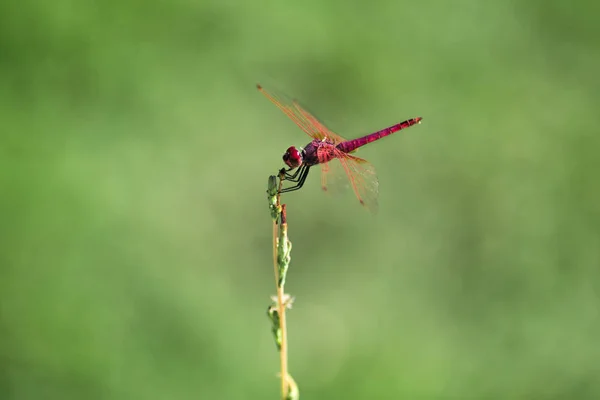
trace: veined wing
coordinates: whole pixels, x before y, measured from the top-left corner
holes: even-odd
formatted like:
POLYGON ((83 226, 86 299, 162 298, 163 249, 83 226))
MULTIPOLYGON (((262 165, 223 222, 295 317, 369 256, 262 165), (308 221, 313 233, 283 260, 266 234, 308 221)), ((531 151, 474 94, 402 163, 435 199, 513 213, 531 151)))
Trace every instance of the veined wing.
POLYGON ((337 192, 350 186, 360 203, 372 213, 377 213, 378 207, 378 188, 379 184, 375 168, 372 164, 363 159, 340 151, 335 148, 335 158, 326 164, 322 164, 322 177, 321 181, 323 189, 327 191, 337 192))
POLYGON ((336 145, 346 141, 344 138, 334 133, 310 113, 300 106, 300 104, 295 100, 293 103, 296 109, 308 120, 316 127, 317 127, 323 136, 320 140, 329 139, 332 143, 336 145))
POLYGON ((295 100, 290 99, 282 94, 278 94, 265 90, 260 84, 256 84, 259 91, 279 108, 307 134, 314 139, 320 140, 324 140, 328 139, 336 144, 337 144, 347 140, 334 133, 329 129, 315 117, 307 111, 295 100))

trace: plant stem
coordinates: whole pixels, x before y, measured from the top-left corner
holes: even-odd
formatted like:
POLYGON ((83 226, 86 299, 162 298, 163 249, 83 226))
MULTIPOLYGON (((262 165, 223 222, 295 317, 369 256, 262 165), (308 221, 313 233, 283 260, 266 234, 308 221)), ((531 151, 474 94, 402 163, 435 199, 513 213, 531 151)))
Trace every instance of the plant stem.
POLYGON ((281 400, 299 400, 299 393, 297 385, 288 372, 288 352, 286 318, 286 309, 290 308, 293 300, 284 290, 286 278, 291 258, 290 256, 292 245, 288 238, 286 204, 280 204, 280 194, 285 173, 281 169, 278 184, 275 176, 269 177, 268 193, 269 205, 273 222, 273 261, 277 295, 272 298, 274 304, 268 308, 268 315, 271 320, 273 332, 280 357, 281 400))
MULTIPOLYGON (((279 237, 278 220, 273 220, 273 250, 274 272, 277 294, 277 306, 279 317, 281 336, 280 351, 279 349, 280 359, 281 389, 281 396, 282 400, 286 400, 288 394, 287 341, 286 316, 286 306, 284 298, 284 285, 280 283, 278 255, 279 237)), ((281 208, 280 218, 281 222, 281 229, 287 229, 287 221, 285 221, 285 204, 281 208)), ((280 180, 278 190, 276 204, 280 206, 280 192, 282 184, 282 180, 280 180)))
POLYGON ((287 381, 287 342, 286 319, 284 296, 284 288, 279 285, 279 272, 277 250, 279 240, 278 235, 278 226, 277 221, 273 221, 273 249, 274 271, 275 280, 277 291, 277 306, 279 318, 281 334, 281 340, 279 352, 280 356, 281 391, 282 400, 286 400, 288 388, 287 381))

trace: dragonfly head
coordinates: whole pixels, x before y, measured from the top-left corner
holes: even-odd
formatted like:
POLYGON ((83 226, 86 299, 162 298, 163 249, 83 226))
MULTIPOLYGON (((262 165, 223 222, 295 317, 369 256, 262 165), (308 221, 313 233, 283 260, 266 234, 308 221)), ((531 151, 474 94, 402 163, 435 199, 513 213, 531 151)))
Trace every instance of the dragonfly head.
POLYGON ((302 153, 296 147, 292 146, 288 148, 283 156, 283 160, 286 165, 292 169, 296 168, 302 165, 303 159, 302 153))

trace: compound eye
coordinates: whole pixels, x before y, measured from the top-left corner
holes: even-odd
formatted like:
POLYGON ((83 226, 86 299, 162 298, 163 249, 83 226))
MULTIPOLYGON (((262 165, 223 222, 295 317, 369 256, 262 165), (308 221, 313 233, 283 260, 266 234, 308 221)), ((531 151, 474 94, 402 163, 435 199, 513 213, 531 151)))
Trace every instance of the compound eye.
POLYGON ((283 160, 287 166, 291 168, 295 168, 299 167, 302 163, 302 155, 300 151, 293 146, 287 149, 285 154, 283 156, 283 160))

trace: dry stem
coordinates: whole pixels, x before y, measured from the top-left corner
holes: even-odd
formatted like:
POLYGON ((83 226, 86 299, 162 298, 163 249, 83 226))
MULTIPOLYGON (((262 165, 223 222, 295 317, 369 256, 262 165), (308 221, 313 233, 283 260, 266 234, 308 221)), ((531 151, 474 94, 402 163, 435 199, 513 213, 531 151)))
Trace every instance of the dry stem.
MULTIPOLYGON (((289 386, 288 384, 287 351, 286 308, 283 283, 280 285, 278 261, 278 251, 277 251, 279 242, 278 227, 278 220, 273 220, 273 251, 274 273, 277 292, 277 306, 279 317, 281 336, 280 351, 279 349, 280 359, 281 391, 282 400, 286 400, 288 395, 289 386)), ((280 178, 279 183, 276 204, 279 209, 280 205, 280 192, 282 185, 282 181, 280 178)), ((285 204, 280 215, 280 219, 285 217, 285 204)), ((282 221, 283 226, 284 221, 282 221)))

